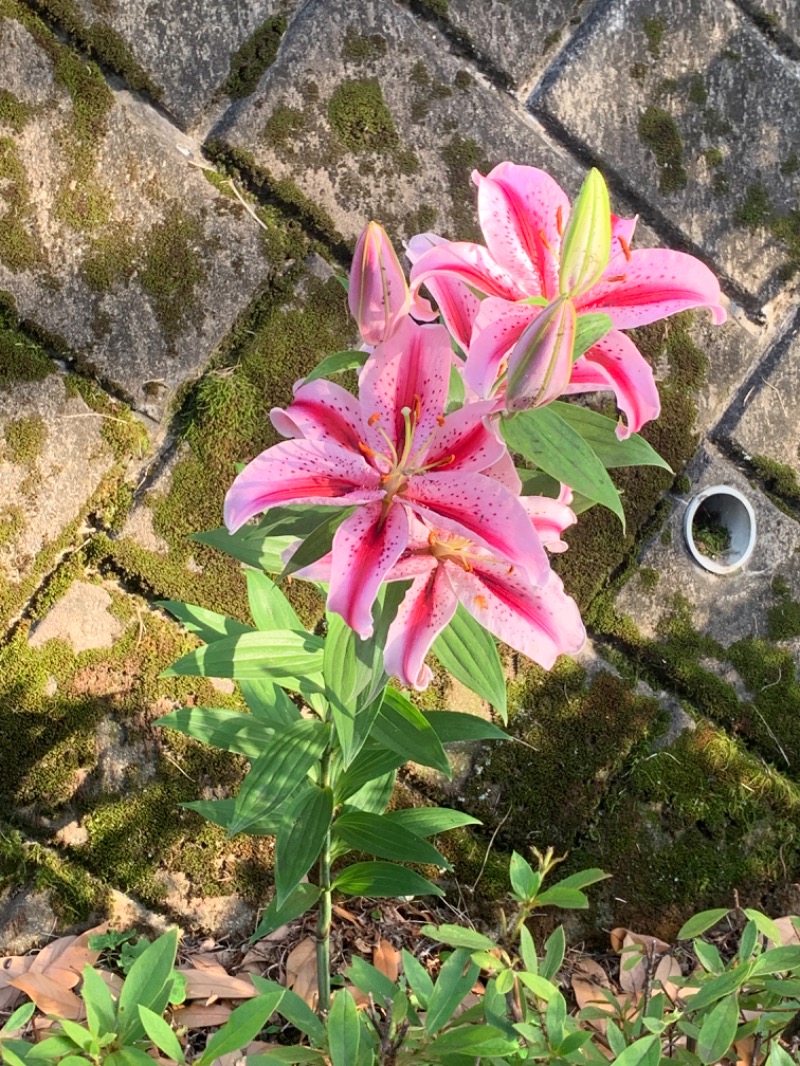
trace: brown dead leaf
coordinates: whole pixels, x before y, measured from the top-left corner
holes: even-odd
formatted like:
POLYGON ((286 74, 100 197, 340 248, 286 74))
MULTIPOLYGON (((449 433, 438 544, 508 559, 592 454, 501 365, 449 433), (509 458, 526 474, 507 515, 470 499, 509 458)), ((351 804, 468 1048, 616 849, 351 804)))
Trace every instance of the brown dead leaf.
POLYGON ((0 1010, 4 1011, 14 1008, 21 997, 21 991, 8 983, 22 974, 27 970, 31 960, 29 956, 8 956, 0 962, 0 1010))
MULTIPOLYGON (((787 946, 800 944, 800 934, 797 927, 794 923, 800 924, 800 918, 789 916, 785 916, 775 920, 775 923, 782 935, 782 944, 787 946)), ((772 947, 776 946, 770 939, 769 944, 772 947)))
POLYGON ((369 995, 349 982, 345 982, 344 988, 349 991, 359 1009, 367 1007, 369 1004, 369 995))
POLYGON ((249 979, 231 976, 220 966, 208 967, 203 969, 179 968, 177 972, 181 973, 186 978, 186 998, 207 1000, 212 999, 245 999, 255 997, 258 993, 249 979))
POLYGON ((316 973, 316 945, 311 938, 307 937, 296 946, 286 959, 286 986, 304 999, 308 1005, 314 1008, 318 998, 318 989, 316 973))
POLYGON ((362 923, 361 920, 343 907, 334 904, 332 907, 332 911, 335 915, 344 920, 349 922, 357 927, 361 927, 362 923))
POLYGON ((59 938, 49 943, 32 958, 28 972, 33 973, 43 973, 77 940, 77 936, 72 935, 59 938))
MULTIPOLYGON (((586 1007, 592 1007, 612 1015, 616 1010, 610 1001, 598 990, 602 988, 611 989, 610 981, 604 969, 594 959, 586 958, 579 961, 574 968, 571 983, 579 1009, 586 1007)), ((604 1019, 589 1019, 588 1023, 604 1036, 607 1024, 604 1019)))
POLYGON ((660 939, 644 934, 638 934, 629 930, 615 929, 612 933, 612 944, 619 941, 617 934, 623 933, 621 947, 616 949, 621 955, 619 983, 624 992, 637 993, 643 990, 646 980, 649 954, 653 953, 654 959, 671 951, 671 947, 660 939), (638 957, 636 965, 631 965, 631 960, 638 957))
POLYGON ((71 991, 45 974, 29 971, 13 979, 8 983, 24 992, 44 1014, 53 1014, 72 1020, 78 1020, 83 1015, 83 1006, 81 1000, 71 991))
POLYGON ((199 1029, 223 1025, 227 1020, 232 1012, 232 1007, 219 1003, 211 1004, 194 1004, 179 1010, 173 1010, 172 1017, 176 1023, 189 1029, 199 1029))
POLYGON ((381 938, 378 943, 373 949, 373 965, 392 982, 396 982, 399 974, 400 958, 400 952, 387 940, 381 938))
MULTIPOLYGON (((742 1039, 734 1041, 734 1048, 738 1057, 736 1066, 753 1066, 754 1037, 750 1036, 742 1039)), ((765 1061, 766 1055, 761 1052, 755 1061, 756 1066, 760 1066, 765 1061)))
POLYGON ((682 977, 682 972, 679 964, 673 956, 669 955, 662 958, 657 965, 654 974, 654 979, 660 983, 661 987, 670 999, 674 1002, 681 990, 675 979, 682 977))

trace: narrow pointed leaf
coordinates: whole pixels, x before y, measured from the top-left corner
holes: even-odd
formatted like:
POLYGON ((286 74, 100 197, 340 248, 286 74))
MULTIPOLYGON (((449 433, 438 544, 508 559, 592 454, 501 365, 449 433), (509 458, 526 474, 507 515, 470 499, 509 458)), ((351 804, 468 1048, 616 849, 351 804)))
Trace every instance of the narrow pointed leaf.
POLYGON ((327 747, 329 735, 328 727, 319 721, 302 719, 275 736, 266 747, 263 753, 253 764, 242 785, 236 800, 234 820, 229 829, 231 836, 246 829, 249 825, 275 809, 296 789, 305 781, 306 774, 321 757, 327 747))
POLYGON ((736 1035, 738 1024, 739 1005, 735 995, 729 995, 716 1004, 705 1017, 700 1027, 696 1050, 701 1062, 708 1065, 718 1062, 730 1048, 736 1035))
POLYGON ((310 1038, 314 1044, 323 1044, 325 1037, 325 1028, 317 1016, 300 996, 291 990, 287 989, 275 982, 251 973, 250 978, 258 991, 262 993, 275 992, 282 992, 283 996, 277 1011, 300 1031, 310 1038))
POLYGON ((347 798, 342 810, 349 812, 355 810, 373 814, 384 814, 392 796, 397 774, 394 770, 382 776, 371 780, 347 798))
POLYGON ((279 685, 271 680, 249 680, 239 679, 238 683, 242 694, 253 716, 263 723, 274 726, 287 725, 301 717, 299 710, 279 685))
POLYGON ((248 601, 253 620, 260 631, 288 630, 302 632, 305 628, 281 589, 261 570, 248 569, 245 573, 248 593, 248 601))
POLYGON ((460 603, 455 615, 433 644, 433 652, 445 669, 468 688, 495 707, 503 719, 507 720, 506 686, 502 666, 494 639, 460 603))
POLYGON ((383 746, 370 740, 364 747, 348 770, 336 777, 334 784, 335 801, 341 802, 356 794, 369 782, 384 777, 401 766, 406 762, 406 754, 383 746))
POLYGON ((432 726, 442 743, 466 741, 495 740, 512 740, 509 735, 493 723, 477 715, 460 712, 442 711, 424 712, 425 717, 432 726))
POLYGON ((202 1055, 195 1062, 195 1066, 206 1066, 222 1056, 246 1047, 258 1034, 266 1024, 269 1018, 279 1007, 283 994, 283 989, 263 994, 248 1000, 233 1011, 223 1027, 210 1038, 202 1055))
POLYGON ((214 548, 252 567, 262 569, 269 573, 279 573, 283 567, 283 553, 290 549, 297 541, 297 535, 286 535, 269 537, 263 536, 257 540, 248 538, 245 531, 251 527, 245 527, 231 535, 224 526, 216 529, 193 534, 189 539, 214 548))
POLYGON ((332 1066, 353 1066, 357 1059, 360 1036, 360 1025, 355 1001, 347 989, 341 989, 334 994, 327 1022, 328 1036, 328 1049, 332 1066))
POLYGON ((375 967, 358 956, 354 955, 348 968, 344 971, 345 977, 351 981, 358 989, 367 994, 374 994, 381 1006, 391 1003, 393 998, 397 993, 397 988, 389 978, 375 967))
POLYGON ((725 907, 701 912, 695 915, 691 918, 682 926, 677 935, 677 939, 689 939, 700 935, 715 925, 725 917, 729 912, 725 907))
POLYGON ((433 1034, 449 1022, 457 1008, 474 985, 480 971, 478 966, 471 961, 469 949, 457 948, 444 963, 440 971, 432 994, 430 998, 425 1019, 425 1027, 428 1034, 433 1034))
POLYGON ((144 1032, 138 1010, 139 1006, 143 1005, 158 1013, 162 1013, 167 1002, 178 942, 178 929, 172 929, 153 942, 134 962, 126 978, 117 1003, 118 1033, 121 1041, 130 1042, 140 1039, 144 1032))
POLYGON ((87 1025, 96 1038, 115 1031, 116 1019, 116 1008, 109 989, 105 982, 92 966, 87 965, 82 970, 82 996, 87 1017, 87 1025))
POLYGON ((286 577, 321 559, 330 551, 336 530, 352 512, 352 508, 329 508, 327 515, 304 539, 284 565, 277 579, 278 583, 282 582, 286 577))
POLYGON ((154 725, 175 730, 218 749, 243 755, 255 760, 262 752, 265 746, 275 734, 275 729, 267 726, 252 715, 225 708, 190 707, 178 709, 156 720, 154 725))
POLYGON ((368 353, 363 351, 348 350, 333 353, 322 360, 304 379, 304 384, 352 369, 362 367, 366 361, 368 353))
POLYGON ((257 928, 250 940, 251 943, 267 935, 303 915, 315 905, 321 894, 321 887, 304 883, 297 886, 280 908, 277 903, 277 898, 274 898, 264 912, 257 928))
POLYGON ((590 313, 578 316, 575 340, 572 356, 574 361, 582 355, 593 345, 605 336, 613 327, 613 322, 609 315, 602 313, 590 313))
POLYGON ((419 836, 427 837, 436 835, 462 826, 482 823, 477 819, 459 811, 435 807, 419 807, 390 811, 386 813, 385 818, 402 826, 419 836))
POLYGON ((333 798, 331 790, 313 785, 305 802, 297 809, 294 824, 285 832, 278 834, 275 855, 275 872, 276 896, 279 907, 283 905, 318 857, 331 824, 333 809, 333 798))
POLYGON ((434 989, 434 984, 426 968, 406 949, 401 949, 403 968, 409 986, 416 997, 422 1010, 426 1010, 434 989))
POLYGON ((443 896, 444 892, 432 883, 413 871, 393 863, 376 861, 356 863, 342 871, 335 880, 333 888, 348 895, 375 898, 385 898, 395 896, 417 896, 432 895, 443 896))
POLYGON ((550 407, 587 442, 606 468, 647 465, 661 467, 672 474, 672 468, 641 435, 633 434, 625 440, 619 440, 616 434, 617 421, 587 408, 561 401, 555 401, 550 407))
POLYGON ((372 737, 381 745, 403 756, 403 761, 411 760, 441 771, 449 778, 452 776, 447 755, 432 726, 421 712, 403 695, 390 687, 386 691, 381 708, 372 728, 372 737))
POLYGON ((219 640, 209 645, 204 645, 179 659, 175 664, 163 672, 161 676, 195 676, 226 677, 249 680, 269 679, 279 680, 288 687, 301 688, 308 678, 321 677, 323 640, 310 634, 291 631, 264 633, 255 631, 219 640))
POLYGON ((463 926, 444 924, 439 926, 426 925, 422 927, 421 933, 438 942, 457 948, 464 948, 470 951, 485 951, 490 952, 496 949, 495 942, 475 930, 463 926))
POLYGON ((500 424, 502 435, 511 450, 534 462, 540 469, 589 499, 605 506, 618 516, 624 527, 625 519, 619 495, 604 466, 591 447, 580 434, 553 410, 551 405, 521 412, 510 418, 502 419, 500 424))
POLYGON ((365 812, 350 812, 342 815, 335 821, 334 836, 352 849, 395 861, 432 864, 450 870, 450 865, 437 849, 423 838, 384 816, 365 812))
POLYGON ((139 1005, 139 1016, 146 1033, 157 1048, 174 1061, 183 1064, 185 1059, 182 1047, 174 1031, 164 1018, 143 1005, 139 1005))
POLYGON ((230 637, 253 631, 253 627, 230 617, 211 611, 197 605, 169 600, 158 600, 155 604, 176 618, 189 631, 196 635, 207 644, 226 637, 230 637))
POLYGON ((439 1055, 450 1054, 468 1055, 470 1060, 474 1059, 479 1061, 485 1056, 517 1055, 520 1046, 516 1039, 511 1039, 491 1025, 479 1024, 462 1026, 443 1033, 432 1042, 431 1049, 439 1055))

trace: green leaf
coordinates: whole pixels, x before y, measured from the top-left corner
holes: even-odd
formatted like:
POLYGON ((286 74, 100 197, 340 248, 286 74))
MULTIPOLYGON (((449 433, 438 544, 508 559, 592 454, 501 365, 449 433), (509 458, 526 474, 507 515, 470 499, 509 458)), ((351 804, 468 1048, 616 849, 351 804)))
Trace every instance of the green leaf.
POLYGON ((207 644, 226 637, 236 636, 248 632, 252 632, 252 627, 237 620, 193 604, 167 600, 158 600, 155 604, 176 618, 190 632, 196 635, 207 644))
POLYGON ((327 1060, 322 1053, 309 1048, 299 1047, 282 1047, 264 1054, 247 1056, 247 1066, 270 1066, 270 1064, 288 1064, 292 1066, 296 1064, 319 1064, 319 1066, 326 1066, 327 1060))
POLYGON ((466 399, 466 395, 464 381, 459 367, 452 365, 451 367, 445 413, 448 414, 462 407, 466 399))
POLYGON ((536 873, 524 857, 514 851, 510 860, 509 875, 512 888, 519 898, 524 901, 532 900, 538 891, 541 884, 541 875, 536 873))
POLYGON ((305 627, 284 594, 262 570, 248 569, 245 573, 247 585, 249 607, 254 621, 259 630, 269 632, 276 630, 287 630, 303 632, 305 627))
POLYGON ((59 1018, 59 1024, 64 1033, 73 1043, 78 1048, 85 1053, 91 1053, 92 1046, 95 1042, 95 1039, 90 1031, 85 1027, 72 1020, 65 1018, 59 1018))
POLYGON ((624 1048, 614 1061, 615 1066, 658 1066, 660 1058, 660 1037, 653 1035, 648 1035, 637 1040, 632 1044, 624 1048))
MULTIPOLYGON (((28 1002, 21 1005, 15 1009, 0 1030, 0 1037, 12 1033, 26 1025, 36 1010, 34 1002, 28 1002)), ((84 987, 84 1000, 85 998, 85 985, 84 987)), ((91 969, 91 967, 86 967, 86 969, 91 969)), ((98 978, 102 983, 102 978, 98 978)))
POLYGON ((154 725, 175 730, 218 749, 240 754, 255 760, 275 734, 275 729, 267 726, 252 715, 224 708, 191 707, 178 709, 156 720, 154 725))
POLYGON ((141 1004, 139 1010, 140 1019, 147 1035, 156 1047, 171 1059, 183 1064, 185 1060, 183 1050, 174 1031, 164 1018, 141 1004))
POLYGON ((509 735, 491 722, 477 715, 462 712, 442 711, 423 712, 426 719, 431 725, 442 743, 489 740, 512 740, 509 735))
POLYGON ((307 384, 315 380, 344 372, 348 370, 363 366, 369 353, 363 351, 347 350, 333 353, 322 359, 320 363, 306 376, 303 383, 307 384))
POLYGON ((682 926, 677 935, 677 939, 689 939, 700 935, 715 925, 720 921, 729 913, 728 909, 721 908, 700 912, 691 918, 682 926))
POLYGON ((577 431, 555 412, 550 405, 517 413, 513 417, 501 419, 501 431, 510 449, 529 459, 545 472, 589 499, 601 504, 617 515, 625 529, 625 518, 618 492, 598 457, 577 431))
POLYGON ((539 998, 547 1002, 555 995, 558 990, 552 982, 538 974, 531 972, 522 972, 518 975, 520 981, 539 998))
POLYGON ((116 1009, 109 989, 105 982, 92 966, 88 965, 83 968, 82 975, 82 988, 81 993, 87 1017, 87 1025, 96 1038, 116 1031, 116 1009))
POLYGON ((780 946, 782 942, 782 936, 779 928, 774 921, 759 911, 751 908, 745 908, 744 913, 755 925, 759 933, 773 942, 776 946, 780 946))
POLYGON ((563 963, 566 947, 565 934, 562 926, 558 926, 550 936, 545 943, 545 955, 539 966, 540 975, 549 980, 553 979, 563 963))
POLYGON ((549 1041, 552 1047, 557 1047, 563 1040, 567 1011, 565 998, 557 989, 547 1002, 546 1015, 546 1024, 549 1041))
POLYGON ((238 683, 242 694, 253 716, 263 723, 274 726, 287 725, 301 717, 299 710, 285 692, 272 680, 249 680, 239 679, 238 683))
POLYGON ((718 1002, 703 1020, 700 1029, 696 1051, 702 1062, 707 1066, 718 1061, 730 1048, 736 1035, 738 1024, 739 1005, 735 995, 730 995, 718 1002))
POLYGON ((327 616, 328 627, 323 660, 323 674, 325 690, 329 703, 344 768, 349 767, 366 739, 366 732, 357 729, 356 714, 356 699, 359 676, 358 664, 356 660, 356 635, 340 616, 329 612, 327 616))
POLYGON ((328 1049, 332 1066, 353 1066, 357 1058, 360 1039, 360 1026, 357 1007, 354 999, 347 989, 341 989, 334 994, 327 1022, 328 1038, 328 1049))
POLYGON ((520 952, 524 966, 531 974, 538 974, 539 967, 537 954, 532 936, 526 925, 523 924, 519 930, 520 942, 520 952))
POLYGON ((343 811, 350 812, 355 810, 373 814, 384 814, 392 796, 396 779, 396 771, 393 770, 383 776, 369 781, 356 792, 349 796, 343 807, 343 811))
POLYGON ((703 967, 708 971, 712 973, 720 973, 725 969, 725 965, 717 948, 713 945, 696 938, 695 951, 703 967))
POLYGON ((460 1053, 469 1055, 470 1060, 488 1056, 513 1055, 519 1051, 519 1044, 517 1040, 511 1040, 492 1025, 479 1024, 463 1026, 444 1032, 433 1041, 431 1047, 437 1054, 460 1053))
POLYGON ((481 824, 479 820, 462 812, 439 807, 419 807, 389 811, 385 814, 385 818, 422 837, 434 836, 462 826, 474 824, 481 824))
POLYGON ((751 976, 753 964, 747 964, 724 972, 704 982, 701 988, 694 995, 686 995, 682 997, 691 1011, 695 1012, 719 1000, 740 988, 751 976))
POLYGON ((576 873, 560 880, 553 888, 572 888, 581 889, 611 877, 611 875, 598 868, 591 868, 576 873))
POLYGON ((297 542, 298 534, 268 537, 263 535, 257 540, 252 538, 253 527, 245 527, 232 535, 224 527, 191 535, 188 539, 214 548, 254 568, 260 568, 269 573, 278 573, 283 567, 283 553, 290 549, 297 542))
POLYGON ((117 1003, 117 1023, 120 1042, 131 1043, 145 1035, 138 1009, 142 1005, 160 1014, 166 1006, 171 985, 171 974, 174 967, 178 938, 178 929, 171 929, 149 945, 133 964, 126 978, 117 1003))
POLYGON ((554 906, 566 909, 587 909, 589 905, 586 895, 578 889, 560 886, 554 886, 536 897, 536 906, 554 906))
POLYGON ((253 763, 243 782, 236 800, 234 819, 229 828, 230 836, 243 831, 275 809, 297 788, 305 781, 306 774, 322 756, 328 744, 329 730, 325 724, 316 720, 301 719, 274 736, 266 746, 262 754, 253 763))
POLYGON ((337 529, 352 512, 354 508, 333 508, 329 507, 327 516, 309 533, 305 537, 284 565, 277 579, 281 583, 286 577, 323 558, 331 549, 333 539, 337 529))
POLYGON ((403 862, 428 863, 448 870, 453 868, 436 848, 423 838, 382 815, 360 811, 342 814, 335 822, 333 832, 335 839, 343 841, 349 848, 387 859, 403 862))
POLYGON ((275 878, 278 906, 283 906, 301 880, 308 872, 319 855, 331 824, 333 809, 333 795, 330 789, 312 785, 308 797, 296 813, 295 820, 287 831, 278 834, 275 853, 275 878))
POLYGON ((250 943, 268 935, 280 927, 302 916, 315 905, 321 894, 321 888, 315 885, 303 883, 296 887, 280 908, 277 903, 277 897, 274 897, 264 912, 256 930, 250 939, 250 943))
POLYGON ((369 782, 384 776, 400 767, 406 760, 405 754, 370 741, 365 746, 347 771, 337 776, 334 783, 334 793, 337 802, 341 802, 356 794, 369 782))
POLYGON ((772 1045, 769 1055, 766 1061, 766 1066, 796 1066, 796 1062, 792 1058, 789 1053, 785 1050, 775 1041, 772 1045))
POLYGON ((381 1007, 391 1003, 397 992, 397 988, 393 982, 376 968, 355 954, 350 965, 344 972, 345 977, 349 979, 358 989, 367 994, 374 994, 381 1007))
POLYGON ((212 644, 204 645, 185 655, 169 668, 163 671, 161 676, 204 676, 253 680, 265 679, 280 680, 285 686, 303 690, 303 682, 317 678, 321 681, 323 643, 321 639, 305 632, 281 631, 266 633, 255 631, 219 640, 212 644))
POLYGON ((456 948, 463 948, 473 951, 493 951, 496 946, 494 941, 475 930, 456 925, 445 924, 438 926, 424 925, 420 932, 434 940, 456 948))
POLYGON ((425 1029, 428 1034, 434 1033, 448 1023, 468 992, 472 989, 480 971, 477 965, 470 959, 470 953, 467 949, 457 948, 443 964, 430 998, 425 1019, 425 1029))
POLYGON ((266 1024, 270 1016, 279 1008, 283 995, 283 990, 279 989, 250 999, 236 1008, 222 1027, 209 1040, 201 1057, 195 1060, 195 1066, 206 1066, 219 1057, 243 1048, 252 1041, 266 1024))
POLYGON ((443 890, 413 871, 393 863, 376 861, 356 863, 342 871, 334 881, 333 888, 351 896, 361 896, 373 898, 385 898, 395 896, 418 896, 431 895, 444 896, 443 890))
POLYGON ((572 354, 573 362, 577 359, 602 338, 614 327, 611 317, 603 313, 578 314, 575 340, 572 354))
POLYGON ((446 670, 469 689, 494 706, 505 722, 507 718, 506 687, 502 666, 494 639, 460 603, 453 619, 435 640, 432 649, 435 656, 446 670))
POLYGON ((372 736, 379 744, 403 756, 403 762, 411 760, 438 770, 450 778, 452 774, 447 755, 432 726, 423 714, 404 696, 389 686, 386 691, 379 713, 373 725, 372 736))
POLYGON ((283 996, 277 1009, 280 1014, 315 1044, 323 1044, 325 1037, 325 1030, 324 1026, 315 1013, 302 998, 293 991, 282 986, 275 982, 251 973, 250 978, 257 990, 262 993, 277 992, 282 992, 283 996))
MULTIPOLYGON (((521 495, 525 496, 538 495, 555 499, 561 494, 561 483, 551 476, 540 471, 531 471, 517 467, 517 471, 522 483, 521 495)), ((579 493, 573 492, 573 498, 569 508, 577 515, 581 514, 595 505, 593 501, 586 498, 579 493)))
POLYGON ((765 952, 754 961, 751 968, 751 975, 772 974, 778 972, 800 970, 800 946, 789 945, 771 949, 765 952))
POLYGON ((421 1009, 426 1011, 434 988, 433 981, 424 966, 409 952, 405 949, 401 949, 401 955, 405 977, 411 990, 416 997, 421 1009))
POLYGON ((139 1048, 130 1046, 124 1046, 105 1057, 104 1062, 104 1066, 152 1066, 153 1059, 139 1048))
POLYGON ((619 440, 616 434, 617 422, 590 409, 562 401, 555 401, 549 406, 586 441, 606 468, 612 468, 643 465, 660 467, 671 473, 671 467, 640 434, 633 434, 625 440, 619 440))

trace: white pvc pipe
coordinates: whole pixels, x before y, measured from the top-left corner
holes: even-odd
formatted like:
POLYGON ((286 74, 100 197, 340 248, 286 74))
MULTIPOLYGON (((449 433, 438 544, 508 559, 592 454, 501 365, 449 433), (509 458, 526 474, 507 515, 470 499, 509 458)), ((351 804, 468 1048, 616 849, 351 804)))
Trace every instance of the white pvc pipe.
POLYGON ((737 490, 729 486, 715 485, 705 489, 692 498, 684 515, 684 535, 691 555, 704 569, 717 574, 728 574, 742 567, 754 550, 756 539, 756 518, 751 503, 737 490), (729 535, 729 544, 717 559, 705 554, 695 538, 694 523, 697 511, 705 503, 713 514, 715 522, 729 535))

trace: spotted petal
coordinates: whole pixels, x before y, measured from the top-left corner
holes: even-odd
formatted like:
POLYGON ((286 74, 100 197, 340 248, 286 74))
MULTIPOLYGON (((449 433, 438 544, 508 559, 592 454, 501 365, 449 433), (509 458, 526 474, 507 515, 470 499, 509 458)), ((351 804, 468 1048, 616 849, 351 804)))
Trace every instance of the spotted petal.
POLYGON ((640 430, 645 423, 658 417, 660 410, 660 401, 652 370, 633 342, 624 334, 615 329, 590 348, 573 366, 570 381, 565 392, 569 394, 609 389, 615 393, 618 407, 625 414, 626 424, 620 423, 617 428, 617 435, 621 440, 640 430))
POLYGON ((435 466, 441 463, 448 473, 460 470, 482 471, 496 462, 506 453, 506 446, 486 424, 488 417, 495 407, 491 400, 466 405, 444 417, 443 423, 434 436, 429 446, 419 460, 420 465, 435 466))
POLYGON ((415 578, 405 595, 397 614, 388 631, 383 667, 388 675, 398 677, 404 684, 419 690, 425 689, 432 678, 432 671, 424 660, 436 638, 451 620, 459 604, 447 576, 446 568, 429 555, 427 561, 427 572, 415 578))
POLYGON ((273 425, 283 436, 337 443, 356 452, 359 450, 359 442, 365 439, 360 407, 356 399, 342 387, 325 379, 318 379, 307 384, 301 384, 295 388, 293 401, 286 409, 274 408, 270 414, 273 425))
POLYGON ((474 324, 472 340, 470 345, 464 370, 464 378, 468 386, 479 396, 487 397, 491 394, 504 361, 526 328, 541 313, 542 308, 524 303, 514 303, 494 297, 487 297, 482 303, 474 324))
POLYGON ((467 242, 447 242, 431 248, 413 266, 411 272, 412 289, 427 283, 429 278, 450 278, 464 283, 479 293, 501 297, 510 300, 517 300, 529 295, 519 284, 512 275, 495 261, 489 251, 481 245, 467 242))
POLYGON ((300 440, 283 442, 267 450, 250 462, 234 481, 225 498, 224 521, 229 531, 234 532, 253 516, 278 504, 316 504, 346 506, 380 500, 384 494, 380 487, 379 474, 361 457, 339 445, 300 440))

